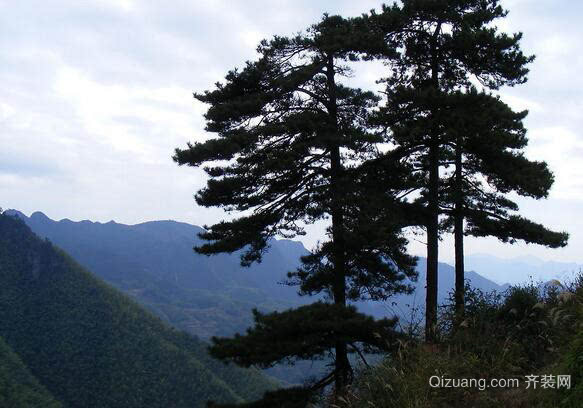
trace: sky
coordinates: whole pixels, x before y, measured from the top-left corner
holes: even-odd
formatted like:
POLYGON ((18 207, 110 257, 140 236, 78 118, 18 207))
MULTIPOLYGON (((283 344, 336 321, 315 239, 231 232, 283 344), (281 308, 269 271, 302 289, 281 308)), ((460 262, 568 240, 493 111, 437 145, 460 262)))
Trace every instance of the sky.
MULTIPOLYGON (((262 38, 293 34, 318 21, 325 12, 351 17, 381 6, 381 2, 362 0, 192 0, 186 1, 94 0, 0 1, 0 207, 17 209, 27 214, 40 210, 52 219, 111 221, 129 224, 161 219, 171 219, 199 225, 215 223, 226 215, 219 209, 198 208, 192 195, 205 184, 205 175, 198 169, 177 166, 171 159, 175 147, 184 147, 187 141, 202 141, 209 137, 204 130, 204 105, 194 100, 191 93, 211 89, 229 70, 255 58, 255 47, 262 38)), ((573 1, 561 9, 555 0, 508 0, 501 3, 511 13, 496 25, 505 32, 523 32, 522 50, 536 56, 526 85, 500 89, 501 98, 516 110, 530 110, 525 123, 530 141, 526 154, 531 159, 547 161, 555 175, 555 183, 547 200, 518 199, 522 214, 555 230, 570 232, 570 244, 565 248, 552 250, 525 244, 507 245, 492 239, 466 239, 466 253, 488 253, 507 258, 529 255, 544 259, 583 263, 583 130, 583 25, 583 4, 573 1)), ((379 66, 354 73, 362 85, 371 85, 382 70, 379 66)), ((323 238, 323 225, 315 225, 301 239, 308 248, 323 238)), ((440 246, 440 260, 453 260, 452 238, 445 236, 440 246)), ((412 237, 410 252, 424 255, 423 237, 412 237)))

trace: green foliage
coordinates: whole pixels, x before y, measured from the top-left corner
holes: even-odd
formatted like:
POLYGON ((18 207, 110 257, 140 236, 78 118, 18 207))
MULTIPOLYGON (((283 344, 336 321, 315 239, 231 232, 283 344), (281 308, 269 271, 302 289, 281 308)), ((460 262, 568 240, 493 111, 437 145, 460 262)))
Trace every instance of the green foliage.
MULTIPOLYGON (((410 290, 405 278, 415 278, 415 259, 406 253, 407 242, 400 230, 409 222, 396 216, 411 207, 396 197, 407 187, 400 176, 404 169, 396 162, 391 165, 396 173, 384 172, 381 176, 383 183, 371 183, 375 168, 362 165, 378 156, 378 146, 384 139, 369 129, 368 118, 379 99, 373 92, 348 87, 339 81, 351 74, 344 63, 393 53, 380 31, 372 30, 361 20, 326 15, 305 33, 292 38, 276 37, 258 46, 259 59, 227 74, 224 83, 216 83, 216 89, 194 96, 209 106, 206 116, 208 130, 217 136, 203 143, 189 144, 187 149, 177 149, 173 159, 181 165, 202 166, 210 177, 206 187, 196 193, 197 204, 246 213, 241 217, 213 225, 199 235, 207 242, 196 247, 196 251, 207 255, 242 250, 241 262, 244 267, 261 260, 271 238, 276 235, 291 237, 305 232, 302 223, 312 223, 325 218, 331 219, 327 242, 302 259, 302 267, 290 275, 290 283, 299 285, 301 294, 325 294, 335 306, 319 304, 264 316, 256 312, 256 329, 233 339, 214 339, 213 354, 226 359, 233 358, 237 363, 267 365, 289 358, 318 358, 333 351, 335 367, 333 371, 336 392, 341 393, 352 375, 347 346, 360 342, 377 346, 370 330, 389 329, 389 321, 374 322, 346 306, 348 300, 385 299, 393 294, 410 290), (310 316, 311 312, 329 320, 329 324, 310 316), (364 333, 347 330, 353 322, 364 333)), ((320 382, 321 387, 327 385, 328 376, 320 382)))
POLYGON ((206 344, 181 332, 170 328, 126 297, 89 274, 65 254, 33 235, 21 221, 5 215, 0 215, 0 262, 2 283, 0 287, 0 334, 28 367, 33 375, 66 407, 165 407, 169 404, 175 407, 203 406, 208 399, 215 399, 223 402, 253 400, 275 386, 255 371, 225 365, 211 358, 206 351, 206 344))
POLYGON ((458 307, 463 306, 463 245, 464 235, 497 237, 504 242, 524 241, 554 247, 566 246, 568 233, 552 231, 517 214, 518 206, 506 196, 511 192, 538 199, 546 197, 554 179, 546 163, 526 160, 523 151, 528 142, 522 122, 527 112, 514 112, 498 98, 486 91, 478 92, 473 86, 478 82, 485 91, 525 83, 529 64, 535 58, 524 55, 520 48, 521 34, 509 35, 500 32, 494 23, 507 15, 497 0, 422 1, 404 0, 401 6, 383 7, 381 13, 372 12, 363 18, 385 33, 391 43, 399 45, 398 52, 386 60, 392 75, 385 79, 387 102, 375 116, 375 123, 385 131, 387 142, 397 146, 386 155, 407 161, 414 172, 409 178, 418 185, 410 190, 417 203, 424 206, 426 216, 421 225, 427 229, 427 278, 426 335, 429 340, 433 339, 437 310, 437 281, 438 241, 440 232, 453 229, 455 234, 458 307))
MULTIPOLYGON (((192 240, 201 229, 195 226, 171 221, 155 221, 131 226, 114 223, 54 221, 37 212, 29 217, 18 214, 36 234, 49 239, 97 276, 130 296, 166 322, 205 341, 214 336, 231 336, 236 333, 242 333, 253 324, 252 309, 256 308, 263 312, 287 309, 305 304, 309 299, 297 296, 295 288, 277 283, 285 279, 287 271, 297 268, 300 256, 308 252, 299 242, 283 240, 272 241, 271 248, 260 263, 244 269, 240 265, 237 254, 221 254, 211 257, 200 256, 192 251, 192 240)), ((306 377, 324 372, 326 363, 320 362, 312 363, 307 361, 291 366, 278 366, 267 370, 267 375, 289 384, 301 384, 306 377)))
POLYGON ((0 406, 14 408, 61 408, 62 406, 33 376, 20 359, 0 337, 0 406))
POLYGON ((541 299, 541 293, 539 288, 532 283, 524 286, 514 286, 509 288, 503 306, 503 311, 510 319, 520 320, 529 316, 532 312, 534 307, 541 299))
POLYGON ((403 350, 394 357, 387 359, 378 366, 363 372, 350 392, 346 404, 340 404, 340 407, 360 408, 369 407, 398 408, 433 408, 474 407, 483 408, 492 407, 495 402, 488 394, 462 388, 440 389, 430 387, 428 383, 430 376, 446 376, 450 378, 471 378, 478 373, 483 377, 487 377, 497 374, 486 368, 484 363, 472 352, 457 353, 453 359, 445 353, 437 353, 419 346, 405 344, 403 350))
POLYGON ((568 391, 563 391, 561 396, 564 398, 563 402, 563 406, 568 407, 575 407, 579 406, 583 397, 583 330, 580 330, 570 344, 562 363, 561 368, 565 372, 571 374, 571 384, 572 390, 568 391))
POLYGON ((445 340, 455 337, 456 344, 463 346, 470 345, 472 349, 476 350, 481 348, 481 354, 485 356, 490 352, 487 342, 481 342, 473 345, 475 332, 484 333, 492 333, 498 320, 502 303, 502 295, 495 291, 489 292, 484 292, 471 286, 466 280, 464 304, 464 320, 460 323, 456 321, 455 299, 454 293, 450 293, 449 298, 447 303, 441 307, 440 319, 438 327, 438 331, 439 337, 445 340), (456 330, 456 322, 465 330, 456 330))
MULTIPOLYGON (((564 285, 557 285, 561 290, 557 293, 553 294, 556 304, 555 309, 566 312, 561 316, 561 320, 568 322, 570 330, 562 333, 560 338, 559 359, 553 366, 555 374, 566 374, 571 375, 571 390, 562 389, 553 394, 552 399, 561 401, 559 407, 574 408, 580 406, 583 395, 583 275, 581 271, 574 281, 564 285)), ((551 396, 547 395, 540 395, 541 399, 548 401, 551 396)))
MULTIPOLYGON (((326 15, 305 34, 262 42, 257 49, 260 58, 226 74, 225 83, 194 97, 208 105, 206 129, 217 137, 175 151, 175 162, 204 168, 209 177, 206 187, 196 193, 197 204, 246 214, 211 226, 199 236, 207 241, 194 249, 205 255, 242 250, 241 265, 260 261, 273 235, 293 236, 304 233, 303 224, 329 218, 328 240, 302 259, 302 266, 288 275, 303 295, 323 294, 339 308, 327 316, 332 321, 345 319, 347 300, 382 300, 411 289, 405 279, 414 277, 415 260, 407 254, 402 228, 413 226, 427 229, 427 255, 426 340, 437 341, 438 267, 438 243, 440 232, 453 228, 456 242, 456 301, 458 321, 463 315, 464 293, 463 235, 494 236, 507 243, 518 239, 554 247, 565 246, 568 234, 549 230, 516 214, 518 206, 506 196, 511 192, 535 198, 546 197, 554 179, 545 162, 527 161, 522 150, 528 145, 522 122, 527 112, 514 112, 497 97, 473 86, 477 81, 486 91, 524 83, 532 57, 524 55, 519 46, 521 35, 501 34, 493 23, 507 14, 497 0, 407 1, 352 19, 326 15), (344 62, 383 58, 392 76, 384 79, 386 104, 378 109, 379 98, 373 92, 347 87, 340 82, 351 72, 344 62)), ((282 324, 284 318, 294 323, 304 317, 307 307, 270 315, 256 314, 256 328, 232 339, 214 339, 213 354, 246 365, 269 365, 287 358, 317 358, 328 349, 335 351, 335 396, 341 396, 352 371, 346 355, 350 341, 337 326, 325 337, 319 324, 313 324, 308 317, 303 337, 318 336, 317 341, 297 339, 282 324), (267 338, 277 339, 270 353, 264 352, 267 338)), ((527 304, 528 316, 512 322, 520 339, 539 331, 527 304)), ((513 301, 519 302, 521 293, 515 293, 513 301)))
POLYGON ((371 317, 358 313, 353 306, 345 307, 327 303, 317 302, 312 304, 289 310, 264 314, 254 310, 255 328, 249 328, 245 336, 237 335, 233 338, 213 338, 212 354, 221 359, 235 361, 238 365, 249 366, 256 364, 263 367, 269 367, 278 362, 287 361, 294 364, 295 360, 324 358, 339 339, 351 345, 353 352, 360 352, 356 345, 363 344, 366 352, 392 349, 399 335, 394 332, 396 319, 375 320, 371 317))
POLYGON ((528 285, 512 287, 504 294, 486 293, 466 287, 465 321, 456 326, 453 293, 449 303, 443 306, 440 321, 440 345, 428 346, 412 342, 404 343, 399 353, 386 358, 382 364, 361 373, 342 408, 373 407, 402 407, 406 408, 435 407, 530 407, 579 407, 583 390, 583 279, 581 275, 573 284, 565 285, 555 281, 543 286, 528 285), (435 375, 454 379, 469 378, 484 379, 517 378, 520 382, 520 388, 433 388, 429 386, 429 378, 435 375), (571 375, 571 389, 526 388, 524 375, 571 375))
MULTIPOLYGON (((194 96, 199 100, 208 104, 207 129, 218 136, 203 143, 189 144, 187 149, 176 149, 174 160, 181 165, 203 166, 210 178, 206 187, 196 194, 197 203, 204 206, 218 206, 230 211, 250 211, 250 215, 213 225, 199 235, 209 242, 196 246, 198 252, 206 254, 244 250, 241 260, 244 265, 260 260, 268 245, 268 239, 276 235, 291 236, 304 233, 299 221, 310 223, 331 215, 335 208, 343 208, 342 230, 351 231, 346 224, 351 222, 352 211, 356 216, 367 203, 363 199, 363 191, 374 192, 370 187, 357 182, 364 179, 356 164, 374 156, 375 146, 383 140, 367 129, 366 117, 379 99, 373 93, 344 86, 338 81, 351 73, 341 64, 344 60, 364 57, 377 51, 370 43, 374 33, 370 33, 369 41, 361 43, 343 35, 347 32, 354 33, 354 22, 337 16, 325 16, 321 22, 313 26, 307 34, 291 38, 278 37, 262 43, 258 49, 261 56, 256 62, 248 62, 242 71, 234 70, 227 74, 225 84, 219 83, 216 89, 194 96)), ((384 253, 378 254, 361 244, 358 249, 375 258, 386 255, 411 275, 414 259, 402 255, 403 245, 382 247, 384 253)), ((384 232, 383 239, 399 236, 399 225, 380 228, 377 221, 377 229, 384 232)), ((383 39, 377 34, 375 45, 383 39)), ((387 187, 382 186, 383 192, 389 194, 387 187)), ((376 184, 377 197, 382 196, 376 184)), ((373 249, 378 242, 368 243, 373 249)))
POLYGON ((59 222, 51 220, 38 212, 29 217, 19 214, 37 235, 46 237, 97 276, 133 298, 167 322, 204 340, 210 339, 214 335, 227 336, 243 331, 252 324, 251 310, 255 307, 261 310, 279 310, 304 304, 293 288, 277 284, 286 278, 286 272, 299 266, 299 257, 307 252, 299 242, 280 240, 272 242, 272 249, 263 259, 261 264, 257 264, 248 269, 242 269, 238 261, 238 254, 231 255, 223 254, 208 258, 192 253, 193 239, 202 229, 192 225, 170 221, 155 221, 131 226, 114 223, 73 222, 65 220, 59 222))

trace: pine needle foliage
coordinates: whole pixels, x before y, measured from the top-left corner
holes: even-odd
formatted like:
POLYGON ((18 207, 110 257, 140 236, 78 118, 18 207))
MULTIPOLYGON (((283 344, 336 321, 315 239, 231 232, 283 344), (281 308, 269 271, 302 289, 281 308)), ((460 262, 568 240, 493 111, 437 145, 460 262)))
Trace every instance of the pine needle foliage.
POLYGON ((247 62, 243 69, 229 72, 224 83, 217 83, 215 89, 194 96, 210 106, 206 114, 207 131, 216 134, 215 138, 177 150, 174 159, 180 164, 203 167, 209 176, 208 185, 196 194, 197 203, 206 207, 214 206, 245 215, 210 226, 200 237, 208 241, 195 250, 206 255, 242 250, 242 265, 260 261, 271 237, 278 236, 291 237, 305 233, 302 225, 329 219, 328 240, 307 257, 298 271, 290 273, 290 283, 299 285, 301 294, 325 293, 328 303, 318 303, 279 314, 255 314, 256 328, 233 339, 214 339, 212 354, 246 365, 255 364, 265 366, 296 358, 315 359, 333 350, 334 368, 319 384, 320 389, 333 381, 339 395, 350 381, 352 371, 347 355, 360 347, 364 349, 382 344, 374 335, 387 335, 383 341, 388 342, 394 337, 392 320, 375 321, 347 306, 347 301, 367 298, 384 299, 395 293, 411 290, 405 279, 415 277, 415 259, 405 253, 407 241, 400 232, 409 221, 396 216, 408 207, 398 199, 402 167, 393 164, 394 172, 382 176, 388 183, 374 185, 370 183, 371 168, 364 164, 378 157, 378 146, 385 138, 369 130, 369 115, 380 99, 372 92, 343 85, 342 79, 352 74, 348 62, 394 54, 394 50, 379 31, 371 30, 361 19, 345 19, 338 16, 324 16, 321 22, 293 38, 279 37, 261 43, 257 50, 260 56, 257 61, 247 62))
POLYGON ((515 112, 487 91, 526 83, 529 64, 535 59, 523 53, 520 47, 521 33, 510 35, 500 32, 494 23, 508 14, 497 0, 403 0, 402 5, 384 6, 380 13, 372 12, 362 18, 385 33, 389 43, 400 45, 398 56, 393 55, 386 59, 391 75, 385 79, 387 103, 378 113, 377 121, 387 132, 387 141, 397 146, 396 150, 410 161, 420 183, 416 192, 419 196, 418 202, 426 207, 427 214, 423 225, 427 232, 427 281, 426 330, 427 340, 433 341, 437 314, 437 286, 438 239, 441 233, 449 229, 454 231, 456 250, 456 277, 457 303, 462 313, 464 284, 463 245, 464 235, 494 236, 505 242, 513 242, 518 239, 554 247, 565 246, 568 234, 549 231, 541 225, 517 215, 518 206, 505 195, 511 192, 535 198, 546 197, 553 181, 552 174, 543 162, 529 161, 523 153, 527 140, 522 122, 527 112, 515 112), (484 90, 479 93, 475 88, 476 83, 484 90))

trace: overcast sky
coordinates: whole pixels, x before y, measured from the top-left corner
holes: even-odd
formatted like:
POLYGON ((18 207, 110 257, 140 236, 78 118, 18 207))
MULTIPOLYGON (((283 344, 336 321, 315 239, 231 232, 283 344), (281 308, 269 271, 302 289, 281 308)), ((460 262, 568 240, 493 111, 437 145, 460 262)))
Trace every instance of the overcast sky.
MULTIPOLYGON (((231 69, 254 57, 258 40, 277 34, 292 34, 317 21, 324 12, 352 16, 380 6, 378 1, 235 0, 143 1, 138 0, 0 1, 0 207, 18 209, 27 214, 40 210, 54 219, 110 221, 132 224, 155 219, 172 219, 200 225, 213 223, 222 217, 222 210, 198 208, 191 195, 206 182, 201 171, 175 165, 171 159, 174 148, 205 138, 203 117, 205 107, 192 99, 192 92, 209 89, 231 69)), ((523 51, 536 55, 527 84, 500 92, 504 100, 517 110, 530 109, 526 123, 531 141, 527 152, 528 158, 548 161, 557 178, 548 201, 519 200, 524 215, 557 230, 566 230, 572 234, 569 247, 554 251, 534 246, 501 244, 493 240, 467 240, 467 253, 483 252, 505 257, 528 255, 583 263, 583 221, 580 216, 583 203, 583 30, 581 23, 583 7, 580 2, 570 2, 561 10, 556 0, 510 0, 501 2, 511 13, 497 25, 507 32, 523 31, 523 51)), ((447 261, 453 258, 451 239, 445 238, 440 258, 447 261)), ((321 237, 321 228, 314 228, 303 240, 309 248, 321 237)), ((365 82, 376 77, 369 71, 355 74, 365 82)), ((413 241, 411 251, 423 255, 423 244, 413 241)))

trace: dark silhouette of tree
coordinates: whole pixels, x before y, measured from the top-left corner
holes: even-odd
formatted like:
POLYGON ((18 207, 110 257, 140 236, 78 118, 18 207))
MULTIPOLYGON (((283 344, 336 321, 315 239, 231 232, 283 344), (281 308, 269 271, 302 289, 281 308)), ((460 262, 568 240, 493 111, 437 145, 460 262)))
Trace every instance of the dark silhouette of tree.
POLYGON ((363 351, 388 350, 398 335, 393 331, 395 320, 373 321, 347 304, 351 301, 365 299, 380 300, 410 289, 405 278, 414 278, 415 260, 405 253, 406 241, 401 232, 406 226, 424 226, 427 231, 427 276, 426 339, 433 342, 437 311, 437 281, 438 241, 440 232, 453 228, 456 242, 456 304, 463 310, 463 233, 479 236, 493 235, 504 241, 524 240, 550 246, 564 245, 567 237, 514 214, 518 206, 504 195, 511 192, 536 198, 546 197, 553 178, 545 163, 528 161, 521 151, 527 144, 522 120, 526 113, 515 113, 492 95, 471 88, 476 81, 489 90, 524 83, 532 57, 524 56, 519 47, 520 34, 510 36, 498 32, 490 23, 506 14, 496 0, 417 1, 404 0, 402 6, 394 5, 355 19, 326 16, 306 34, 263 41, 257 50, 261 58, 227 74, 225 83, 194 97, 210 106, 205 116, 208 130, 218 137, 176 151, 175 162, 203 167, 211 179, 195 196, 198 204, 243 213, 240 217, 215 224, 200 235, 208 242, 194 249, 205 255, 242 250, 241 264, 259 263, 273 236, 292 237, 304 233, 302 224, 329 219, 328 240, 302 259, 301 268, 288 274, 290 284, 299 285, 302 295, 324 294, 325 301, 280 313, 263 314, 255 310, 255 327, 232 339, 214 338, 211 353, 242 365, 268 367, 276 363, 333 356, 335 365, 328 375, 311 385, 268 393, 263 400, 248 406, 302 406, 318 390, 334 382, 337 396, 343 393, 353 374, 347 355, 352 351, 364 359, 363 351), (377 110, 379 99, 374 93, 342 85, 342 79, 352 73, 345 61, 384 59, 392 73, 386 81, 386 104, 377 110))
POLYGON ((568 233, 554 232, 517 214, 518 205, 505 195, 511 192, 536 199, 547 197, 554 179, 545 162, 529 161, 522 152, 528 142, 522 121, 528 112, 515 112, 494 96, 470 88, 467 92, 456 92, 451 95, 451 103, 447 105, 447 118, 444 122, 449 130, 448 143, 453 153, 452 163, 455 170, 444 183, 442 211, 448 215, 445 225, 453 227, 455 244, 456 282, 455 304, 458 317, 463 316, 464 298, 463 282, 464 264, 463 243, 464 235, 481 236, 493 236, 504 242, 513 243, 517 240, 555 248, 567 245, 568 233), (464 220, 468 225, 464 230, 464 220))
POLYGON ((291 237, 303 233, 302 223, 311 223, 325 218, 331 220, 327 241, 302 260, 302 267, 289 275, 290 284, 299 284, 301 294, 324 293, 326 301, 281 313, 263 314, 255 311, 255 327, 232 339, 213 339, 212 355, 247 366, 254 365, 265 367, 281 362, 293 363, 296 359, 316 359, 331 355, 334 359, 333 371, 310 386, 282 390, 266 395, 264 400, 252 406, 303 406, 314 392, 333 382, 337 394, 342 394, 353 376, 347 354, 355 353, 364 359, 364 351, 389 350, 398 336, 394 331, 395 320, 386 319, 375 321, 346 304, 352 299, 385 299, 393 293, 411 290, 404 278, 414 278, 415 259, 407 255, 401 229, 409 221, 396 215, 405 213, 409 205, 398 200, 408 168, 393 161, 391 173, 366 164, 378 156, 378 144, 385 140, 368 129, 368 116, 379 100, 373 93, 345 86, 339 80, 352 73, 345 62, 392 54, 392 47, 378 31, 366 29, 360 19, 348 20, 335 16, 327 16, 303 35, 292 38, 278 37, 257 47, 261 58, 227 74, 225 84, 218 83, 215 90, 195 95, 197 99, 210 105, 206 115, 207 131, 216 133, 218 137, 177 150, 174 158, 178 163, 204 167, 210 178, 206 187, 197 193, 196 200, 202 206, 216 206, 245 214, 240 217, 211 226, 200 236, 209 241, 195 250, 206 255, 243 250, 241 259, 243 266, 260 260, 271 238, 277 235, 291 237), (383 184, 374 183, 375 171, 383 184))
MULTIPOLYGON (((498 121, 507 121, 514 113, 490 105, 490 114, 501 114, 484 124, 491 127, 476 131, 478 125, 465 126, 451 119, 463 117, 467 125, 472 123, 471 110, 463 108, 477 101, 463 95, 474 83, 493 90, 505 85, 512 86, 526 82, 527 66, 535 57, 524 56, 519 46, 521 34, 508 35, 500 32, 490 23, 507 15, 497 0, 404 0, 402 6, 383 7, 380 13, 373 12, 363 17, 371 25, 384 32, 389 42, 401 44, 400 56, 388 59, 392 76, 386 80, 388 103, 378 116, 378 123, 391 130, 389 141, 396 144, 401 155, 408 157, 419 176, 421 196, 417 201, 426 206, 427 261, 426 340, 433 341, 437 314, 438 260, 438 242, 440 233, 447 224, 440 226, 440 216, 444 211, 452 217, 456 246, 456 304, 462 309, 464 284, 463 253, 464 219, 468 219, 468 233, 479 236, 494 235, 504 240, 519 239, 553 246, 564 245, 565 235, 552 233, 541 226, 517 216, 509 216, 507 210, 517 210, 516 204, 505 198, 504 193, 516 191, 536 198, 546 196, 553 179, 545 164, 526 160, 519 151, 527 144, 523 132, 512 127, 498 131, 498 121), (481 173, 495 190, 489 194, 484 185, 473 191, 469 188, 471 179, 481 173), (439 170, 448 164, 456 166, 455 174, 445 186, 439 170), (464 165, 465 154, 472 155, 474 165, 479 155, 480 166, 464 165), (452 113, 450 103, 457 104, 458 113, 452 113), (519 176, 516 171, 528 171, 531 175, 519 176), (443 193, 444 186, 450 187, 450 193, 443 193)), ((515 117, 521 127, 521 114, 515 117)))
MULTIPOLYGON (((398 134, 408 134, 408 129, 431 124, 414 117, 409 117, 407 113, 416 109, 428 110, 433 106, 440 106, 439 110, 430 120, 438 122, 443 130, 440 163, 443 168, 439 199, 439 213, 447 216, 441 223, 442 230, 453 229, 455 236, 457 282, 463 282, 463 235, 484 236, 494 236, 505 242, 514 242, 519 239, 529 243, 534 243, 552 247, 565 246, 568 235, 551 231, 514 213, 518 210, 517 204, 505 196, 510 192, 536 199, 546 197, 554 178, 544 162, 528 161, 521 151, 527 144, 526 131, 522 122, 527 112, 514 112, 496 97, 471 88, 463 92, 456 91, 431 98, 423 97, 416 100, 416 92, 400 92, 397 99, 391 100, 389 111, 400 117, 398 125, 394 123, 393 130, 398 134), (464 219, 468 225, 464 232, 464 219)), ((463 291, 456 289, 456 304, 460 317, 463 312, 463 291)), ((420 172, 427 172, 420 163, 420 172)), ((421 187, 425 185, 422 178, 421 187)))

